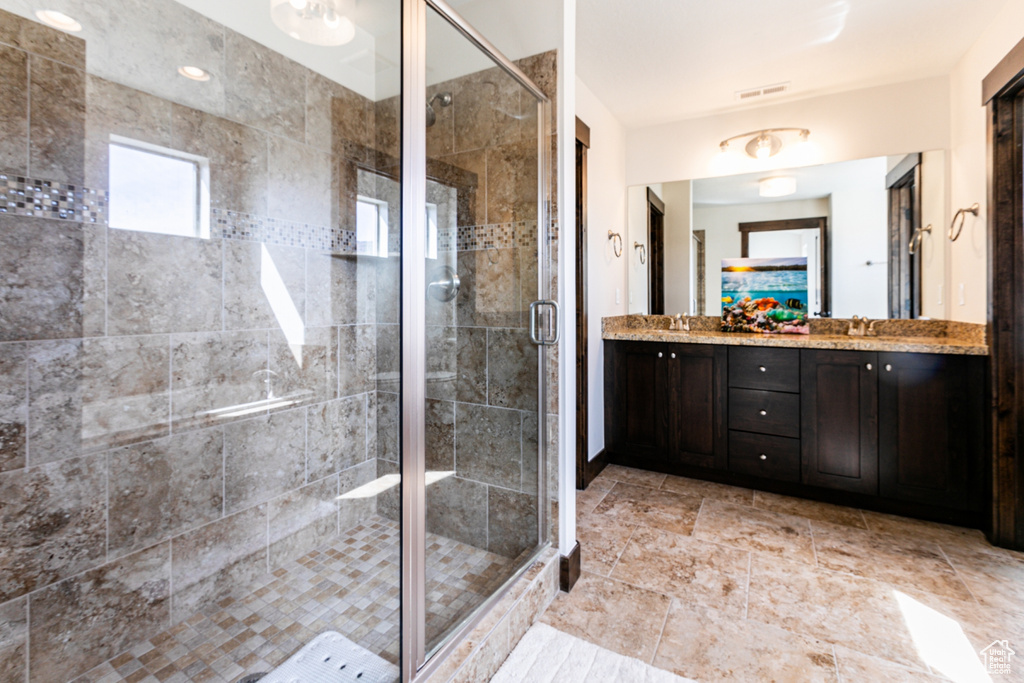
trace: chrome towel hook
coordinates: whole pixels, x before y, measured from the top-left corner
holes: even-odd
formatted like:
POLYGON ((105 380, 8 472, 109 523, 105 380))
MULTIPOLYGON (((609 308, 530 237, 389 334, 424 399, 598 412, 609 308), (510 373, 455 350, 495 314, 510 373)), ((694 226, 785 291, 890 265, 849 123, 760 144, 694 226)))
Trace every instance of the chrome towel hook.
POLYGON ((980 206, 977 202, 967 208, 958 209, 954 216, 949 229, 948 238, 952 241, 956 241, 959 237, 964 225, 966 213, 970 213, 976 217, 979 216, 980 206), (958 219, 960 222, 959 227, 955 227, 958 219))
POLYGON ((623 241, 621 235, 610 230, 608 232, 608 238, 612 243, 613 251, 616 257, 622 257, 623 241))
POLYGON ((640 256, 639 256, 641 265, 646 263, 646 246, 638 242, 634 242, 634 249, 639 250, 640 256))
POLYGON ((910 241, 909 248, 909 254, 914 255, 917 250, 923 243, 923 238, 925 233, 931 234, 933 227, 930 223, 926 228, 918 228, 915 232, 910 241))

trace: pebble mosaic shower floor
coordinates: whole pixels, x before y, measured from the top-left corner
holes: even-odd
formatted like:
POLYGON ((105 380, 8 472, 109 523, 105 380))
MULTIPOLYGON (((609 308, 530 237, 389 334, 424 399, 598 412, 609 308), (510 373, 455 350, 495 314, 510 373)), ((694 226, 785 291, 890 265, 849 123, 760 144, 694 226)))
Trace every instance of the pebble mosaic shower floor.
MULTIPOLYGON (((399 654, 399 524, 378 516, 341 535, 334 542, 280 568, 255 585, 239 591, 75 679, 73 683, 209 683, 232 682, 247 674, 271 670, 319 633, 332 629, 395 664, 399 654)), ((500 586, 514 560, 433 534, 427 535, 427 635, 442 633, 500 586)))

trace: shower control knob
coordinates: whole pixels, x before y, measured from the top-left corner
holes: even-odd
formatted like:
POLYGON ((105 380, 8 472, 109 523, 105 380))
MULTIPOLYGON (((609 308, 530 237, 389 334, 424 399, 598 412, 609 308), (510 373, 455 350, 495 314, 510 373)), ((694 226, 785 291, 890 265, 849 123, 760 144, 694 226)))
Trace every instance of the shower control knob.
POLYGON ((767 455, 765 454, 760 454, 759 459, 763 461, 767 460, 767 455))

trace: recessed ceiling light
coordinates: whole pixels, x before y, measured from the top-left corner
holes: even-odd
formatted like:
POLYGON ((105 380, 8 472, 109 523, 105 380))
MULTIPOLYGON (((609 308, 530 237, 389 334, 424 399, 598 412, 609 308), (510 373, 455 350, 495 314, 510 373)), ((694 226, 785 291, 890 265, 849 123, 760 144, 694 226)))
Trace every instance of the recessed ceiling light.
POLYGON ((77 21, 71 17, 58 11, 50 10, 37 10, 35 16, 42 22, 57 29, 70 32, 78 32, 82 30, 82 25, 77 21))
POLYGON ((211 77, 209 73, 199 67, 191 66, 182 66, 177 69, 179 74, 189 79, 202 82, 209 81, 211 77))

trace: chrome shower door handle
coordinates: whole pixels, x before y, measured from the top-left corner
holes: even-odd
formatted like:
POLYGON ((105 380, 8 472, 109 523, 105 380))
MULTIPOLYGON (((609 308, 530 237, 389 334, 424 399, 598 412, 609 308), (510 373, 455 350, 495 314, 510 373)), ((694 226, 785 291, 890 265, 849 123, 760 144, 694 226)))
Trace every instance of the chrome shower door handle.
POLYGON ((560 337, 560 308, 557 302, 552 300, 540 300, 531 302, 529 315, 530 321, 530 338, 533 343, 540 346, 552 346, 558 344, 560 337), (550 334, 543 337, 539 336, 539 322, 540 313, 546 308, 552 312, 549 317, 550 325, 550 334))

